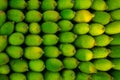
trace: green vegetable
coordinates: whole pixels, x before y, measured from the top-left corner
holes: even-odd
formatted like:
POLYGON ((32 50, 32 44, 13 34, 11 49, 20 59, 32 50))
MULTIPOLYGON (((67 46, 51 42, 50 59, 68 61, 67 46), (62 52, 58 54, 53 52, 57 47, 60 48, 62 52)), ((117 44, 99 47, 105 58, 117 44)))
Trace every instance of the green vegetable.
POLYGON ((57 72, 61 70, 62 68, 63 70, 63 63, 58 59, 54 58, 50 58, 48 59, 47 59, 45 63, 46 65, 46 69, 53 72, 57 72))

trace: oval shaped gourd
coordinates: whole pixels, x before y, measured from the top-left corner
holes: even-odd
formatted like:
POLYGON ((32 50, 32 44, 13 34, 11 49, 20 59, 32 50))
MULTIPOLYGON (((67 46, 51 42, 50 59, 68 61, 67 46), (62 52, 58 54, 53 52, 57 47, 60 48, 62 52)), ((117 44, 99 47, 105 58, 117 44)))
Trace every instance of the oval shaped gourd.
POLYGON ((0 34, 3 35, 11 35, 9 34, 13 33, 14 29, 14 22, 7 22, 3 24, 0 29, 0 34))
POLYGON ((8 6, 8 1, 10 0, 0 0, 0 9, 1 11, 5 11, 6 10, 8 6))
POLYGON ((105 33, 111 35, 112 34, 116 34, 120 33, 120 21, 115 21, 113 22, 109 23, 111 24, 106 25, 105 29, 105 33))
POLYGON ((0 34, 0 52, 2 52, 4 50, 7 45, 7 36, 6 35, 2 36, 0 34))
POLYGON ((6 15, 4 11, 0 11, 0 28, 6 20, 6 15))
POLYGON ((118 34, 111 35, 111 36, 113 39, 110 43, 109 45, 120 45, 120 33, 118 34))

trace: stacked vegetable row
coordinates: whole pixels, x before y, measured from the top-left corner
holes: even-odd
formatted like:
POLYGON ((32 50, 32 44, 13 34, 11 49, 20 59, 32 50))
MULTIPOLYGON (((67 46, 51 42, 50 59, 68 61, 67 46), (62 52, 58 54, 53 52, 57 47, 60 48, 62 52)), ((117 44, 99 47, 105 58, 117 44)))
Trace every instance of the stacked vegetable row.
POLYGON ((62 0, 31 0, 26 1, 24 0, 0 0, 0 80, 110 80, 114 79, 115 80, 119 80, 120 70, 120 4, 119 0, 62 0))

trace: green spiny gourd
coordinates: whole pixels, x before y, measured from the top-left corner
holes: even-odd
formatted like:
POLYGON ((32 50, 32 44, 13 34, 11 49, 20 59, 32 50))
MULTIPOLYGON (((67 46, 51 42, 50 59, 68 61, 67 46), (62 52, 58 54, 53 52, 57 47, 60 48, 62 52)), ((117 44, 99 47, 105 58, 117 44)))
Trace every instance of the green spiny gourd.
POLYGON ((11 45, 13 46, 8 46, 6 49, 6 51, 9 56, 10 57, 16 59, 21 58, 22 57, 24 52, 22 47, 20 46, 15 46, 11 45))
POLYGON ((28 28, 29 28, 27 23, 23 22, 20 22, 16 24, 15 27, 15 31, 20 32, 24 34, 26 34, 28 32, 28 28))
POLYGON ((26 73, 28 74, 26 76, 28 80, 43 80, 44 78, 42 73, 30 71, 26 73))
POLYGON ((77 68, 77 67, 79 63, 79 62, 76 58, 72 57, 67 57, 63 59, 64 68, 69 69, 73 69, 77 68))
POLYGON ((3 35, 9 35, 13 33, 14 29, 14 22, 7 22, 3 24, 0 29, 0 34, 3 35))
POLYGON ((44 53, 42 49, 40 47, 36 47, 32 46, 34 47, 27 47, 25 48, 24 57, 31 60, 34 59, 40 59, 38 58, 42 57, 43 53, 44 53))
POLYGON ((20 73, 14 73, 10 74, 10 80, 21 80, 19 79, 23 80, 27 80, 26 76, 24 74, 20 73))
POLYGON ((2 52, 6 47, 8 43, 7 42, 7 36, 5 35, 0 35, 0 52, 2 52))
MULTIPOLYGON (((0 28, 6 20, 7 17, 5 12, 4 11, 0 11, 0 28)), ((2 1, 3 0, 1 0, 1 1, 2 1)))
POLYGON ((114 58, 120 58, 120 53, 119 55, 120 49, 119 51, 120 46, 111 46, 109 47, 111 52, 109 55, 109 57, 114 58))

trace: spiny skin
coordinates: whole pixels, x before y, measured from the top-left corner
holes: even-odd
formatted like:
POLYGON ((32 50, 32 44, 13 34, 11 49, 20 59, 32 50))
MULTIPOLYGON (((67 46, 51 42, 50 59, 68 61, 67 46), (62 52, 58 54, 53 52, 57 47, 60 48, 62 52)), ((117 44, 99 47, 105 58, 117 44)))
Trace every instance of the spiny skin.
POLYGON ((63 70, 63 64, 59 59, 55 58, 50 58, 48 59, 47 59, 45 63, 46 67, 46 68, 48 71, 57 72, 61 70, 62 68, 63 70))
POLYGON ((0 29, 0 34, 3 35, 9 35, 13 33, 14 29, 14 22, 7 22, 3 24, 0 29))
POLYGON ((87 10, 80 10, 78 11, 77 11, 75 16, 73 20, 74 21, 79 23, 80 22, 90 22, 94 16, 94 15, 87 10))
POLYGON ((25 44, 29 46, 40 46, 43 40, 42 39, 39 35, 31 34, 30 34, 26 36, 25 40, 25 44))
POLYGON ((24 14, 21 10, 15 9, 11 9, 7 11, 7 16, 9 21, 10 20, 16 22, 21 22, 25 19, 25 15, 24 14))
POLYGON ((62 77, 59 72, 52 72, 49 71, 45 72, 44 76, 44 80, 63 80, 62 77))
POLYGON ((41 31, 41 26, 37 23, 30 23, 29 26, 29 32, 32 34, 39 34, 41 31))
POLYGON ((109 49, 111 50, 111 54, 110 52, 109 57, 114 58, 120 58, 120 53, 119 55, 120 51, 120 48, 119 50, 120 46, 110 46, 109 49))
POLYGON ((110 60, 106 59, 102 58, 104 59, 97 59, 93 61, 93 63, 96 69, 102 71, 106 71, 110 70, 113 66, 112 62, 110 60))
POLYGON ((0 35, 0 52, 1 52, 6 48, 7 44, 7 36, 5 35, 0 35))
POLYGON ((75 47, 71 44, 60 44, 59 48, 61 51, 63 56, 71 57, 71 56, 75 55, 76 51, 75 47))
POLYGON ((22 47, 18 46, 8 46, 6 49, 7 54, 12 58, 17 59, 22 57, 23 55, 23 51, 22 47))
POLYGON ((113 39, 113 38, 105 34, 102 34, 94 37, 96 43, 95 46, 101 46, 101 47, 109 45, 109 44, 113 39))
POLYGON ((75 80, 76 76, 74 71, 72 70, 65 70, 62 72, 62 76, 63 80, 75 80))
POLYGON ((114 21, 105 26, 105 33, 109 35, 116 34, 120 33, 120 21, 114 21), (114 25, 115 25, 115 26, 114 27, 114 25))
POLYGON ((120 71, 118 70, 114 70, 110 73, 114 80, 119 80, 120 78, 120 71))
POLYGON ((102 11, 107 10, 108 7, 105 1, 103 0, 93 0, 93 2, 91 8, 94 10, 98 11, 102 11))
POLYGON ((74 42, 75 46, 79 48, 91 48, 95 46, 95 40, 92 36, 85 34, 86 35, 82 35, 78 36, 74 42))
POLYGON ((24 40, 24 35, 22 33, 16 32, 12 34, 11 34, 8 39, 9 43, 12 45, 19 45, 23 44, 24 40))
POLYGON ((55 22, 59 20, 60 18, 60 16, 58 12, 53 10, 48 10, 44 12, 43 15, 43 20, 46 21, 50 21, 55 22))
POLYGON ((84 61, 86 62, 81 62, 78 66, 78 67, 80 70, 82 72, 90 74, 91 73, 96 73, 97 71, 94 65, 92 65, 94 64, 88 61, 84 61))
POLYGON ((43 40, 43 45, 56 45, 59 39, 55 34, 44 34, 42 38, 43 40))
POLYGON ((27 9, 30 10, 34 10, 39 9, 41 2, 38 0, 29 0, 27 3, 27 9))
POLYGON ((51 34, 56 33, 59 29, 59 27, 56 23, 48 21, 43 23, 42 24, 41 26, 42 32, 46 33, 50 33, 51 34))
POLYGON ((26 77, 27 75, 27 80, 44 80, 42 73, 34 72, 31 71, 27 72, 27 73, 26 77))
POLYGON ((71 0, 58 0, 57 3, 57 9, 60 10, 69 9, 73 8, 74 4, 75 3, 71 0), (64 5, 64 6, 63 7, 63 5, 64 5))
POLYGON ((75 10, 84 9, 89 9, 90 8, 92 4, 92 0, 75 0, 74 3, 74 8, 75 10))
POLYGON ((72 57, 67 57, 63 59, 63 62, 64 68, 69 69, 73 69, 77 68, 77 67, 79 63, 79 62, 76 58, 72 57))
POLYGON ((104 26, 101 24, 95 23, 91 23, 93 24, 90 24, 89 34, 91 34, 93 36, 97 36, 103 34, 105 30, 104 26))
POLYGON ((9 74, 10 72, 10 67, 7 65, 0 65, 0 74, 9 74))
POLYGON ((18 9, 24 9, 27 5, 28 4, 24 1, 26 0, 11 0, 9 1, 9 5, 11 8, 18 9))
POLYGON ((59 49, 55 46, 46 46, 42 49, 44 50, 44 54, 46 57, 53 58, 58 57, 61 53, 59 49))
POLYGON ((101 58, 105 58, 111 53, 110 49, 108 49, 104 47, 94 47, 93 49, 92 47, 93 57, 94 59, 101 58))
POLYGON ((30 23, 33 22, 37 22, 41 21, 42 17, 42 15, 39 11, 33 10, 28 11, 25 15, 25 21, 30 23))
POLYGON ((25 75, 21 73, 11 73, 10 76, 10 80, 27 80, 25 75))
POLYGON ((74 41, 76 38, 77 37, 74 33, 70 32, 61 32, 59 35, 59 41, 62 43, 70 43, 74 42, 74 41))
POLYGON ((41 59, 38 59, 34 60, 30 60, 28 64, 29 64, 29 68, 33 71, 37 72, 41 72, 45 69, 45 65, 43 61, 41 59))
POLYGON ((91 61, 89 60, 93 59, 93 54, 91 50, 87 49, 78 49, 76 52, 75 56, 78 60, 83 61, 91 61))
POLYGON ((3 65, 8 63, 9 61, 9 56, 5 53, 0 53, 0 65, 3 65))
POLYGON ((115 58, 110 60, 113 64, 113 69, 116 70, 120 70, 120 58, 115 58))
POLYGON ((62 20, 58 22, 58 25, 60 29, 59 31, 62 32, 66 31, 70 31, 73 27, 73 25, 71 21, 67 20, 62 20))
POLYGON ((9 80, 8 76, 4 74, 0 74, 0 80, 9 80))
POLYGON ((6 10, 8 6, 8 0, 0 0, 0 10, 6 10))
MULTIPOLYGON (((91 76, 92 74, 92 77, 97 74, 97 78, 96 76, 92 79, 95 80, 101 80, 104 78, 103 80, 111 80, 113 79, 107 76, 109 75, 104 75, 104 72, 105 72, 112 75, 112 71, 118 70, 119 72, 120 68, 120 59, 119 61, 120 55, 120 49, 119 44, 120 42, 118 38, 113 40, 114 36, 120 34, 119 27, 115 31, 119 30, 116 34, 116 32, 111 34, 107 33, 107 26, 112 23, 118 21, 118 24, 120 23, 119 18, 118 20, 111 17, 109 18, 109 22, 105 24, 93 21, 94 17, 94 12, 105 12, 109 14, 111 16, 113 11, 118 10, 120 9, 117 9, 110 11, 106 9, 102 10, 96 10, 91 8, 92 3, 89 8, 83 9, 76 9, 73 7, 77 4, 79 4, 79 0, 20 0, 26 2, 27 4, 26 8, 21 9, 15 8, 11 8, 9 4, 13 0, 6 0, 7 2, 8 1, 8 7, 4 10, 0 10, 0 12, 3 11, 2 15, 0 15, 0 22, 3 18, 5 20, 1 23, 0 30, 0 37, 3 36, 5 37, 0 38, 0 80, 2 75, 5 75, 10 78, 10 76, 14 73, 24 74, 24 78, 21 76, 13 76, 11 80, 21 80, 45 80, 58 80, 76 80, 77 73, 82 73, 84 74, 80 74, 80 79, 78 76, 78 80, 92 80, 91 76), (108 59, 112 64, 112 66, 109 70, 105 71, 95 67, 95 61, 97 62, 98 59, 108 59), (44 12, 48 12, 46 11, 55 11, 58 13, 59 19, 55 21, 44 21, 43 16, 44 12), (40 13, 42 15, 30 15, 31 19, 35 20, 30 22, 26 20, 26 16, 23 14, 27 14, 29 11, 36 11, 40 13), (14 17, 11 17, 11 19, 9 19, 8 14, 9 10, 18 10, 23 13, 22 17, 19 16, 21 15, 14 15, 18 12, 11 13, 15 18, 16 19, 12 20, 14 17), (48 22, 54 23, 58 26, 54 28, 55 29, 48 24, 46 29, 48 33, 43 31, 42 26, 43 23, 47 23, 48 22), (82 19, 81 17, 88 18, 81 22, 73 21, 77 14, 82 16, 77 19, 82 19), (42 2, 45 1, 51 6, 47 5, 43 8, 49 7, 49 9, 43 10, 41 4, 37 4, 38 2, 42 2), (61 40, 60 34, 64 33, 67 32, 73 33, 71 35, 70 37, 68 34, 64 35, 63 42, 61 40), (85 15, 86 13, 76 13, 76 12, 84 10, 85 10, 91 13, 91 17, 88 16, 90 15, 85 15), (88 50, 88 52, 84 53, 84 51, 80 51, 80 56, 79 54, 77 59, 77 51, 80 49, 88 50), (95 29, 91 28, 91 25, 95 23, 102 25, 101 27, 95 26, 95 29), (31 9, 27 9, 31 6, 28 6, 29 2, 30 1, 31 5, 35 6, 39 6, 39 7, 31 9), (11 66, 14 66, 16 62, 12 60, 19 60, 23 60, 23 63, 22 63, 18 61, 17 66, 13 67, 11 66), (62 6, 61 4, 62 9, 57 9, 58 7, 57 2, 61 1, 62 6), (48 61, 48 68, 46 63, 48 59, 58 59, 58 61, 48 61), (13 36, 13 40, 10 40, 11 36, 15 34, 16 33, 20 33, 21 37, 19 35, 13 36), (29 35, 37 35, 38 37, 36 38, 32 36, 27 40, 29 41, 25 40, 27 39, 29 35), (11 29, 11 25, 4 26, 7 22, 11 22, 12 23, 12 27, 11 29), (103 28, 103 31, 98 31, 104 27, 105 25, 105 31, 103 28), (7 56, 1 56, 2 53, 5 53, 7 56), (112 41, 114 42, 115 40, 115 44, 111 45, 112 41), (25 61, 25 67, 21 65, 24 64, 24 59, 25 61), (103 73, 99 74, 100 70, 101 71, 103 71, 103 73), (47 72, 51 75, 46 76, 47 72), (40 21, 36 21, 37 17, 40 21), (104 37, 100 37, 101 35, 105 35, 104 37), (49 49, 43 49, 47 47, 49 47, 49 49), (99 75, 103 77, 99 79, 99 75), (58 75, 54 74, 51 73, 58 73, 58 75), (20 19, 23 17, 24 15, 24 19, 20 19), (88 22, 87 20, 90 18, 91 18, 88 22), (39 40, 37 42, 37 40, 39 36, 39 40), (64 42, 64 39, 68 41, 64 42), (54 9, 52 8, 51 7, 53 5, 54 9), (49 30, 52 30, 53 28, 53 32, 49 30), (6 59, 8 57, 10 60, 6 59), (62 12, 64 12, 65 11, 64 15, 62 12), (83 37, 81 36, 86 36, 87 37, 83 37), (75 5, 75 1, 77 2, 75 5), (71 4, 73 4, 72 8, 71 4), (69 74, 69 70, 71 71, 69 74), (13 70, 16 69, 17 67, 17 70, 13 70), (47 52, 47 57, 46 55, 47 52)), ((105 61, 101 62, 105 64, 99 64, 101 65, 97 67, 102 67, 104 70, 106 67, 105 65, 109 66, 109 62, 105 61)), ((85 1, 96 1, 94 0, 80 0, 81 4, 84 6, 91 3, 82 3, 85 1)), ((50 13, 47 17, 48 18, 52 16, 50 15, 56 16, 55 14, 50 13)), ((114 24, 114 28, 109 30, 113 30, 119 25, 114 24)), ((100 0, 106 3, 107 0, 100 0)), ((16 4, 13 6, 17 5, 18 6, 22 4, 18 3, 18 5, 16 4)), ((97 4, 99 9, 101 5, 97 4)), ((105 17, 107 17, 102 15, 102 17, 100 16, 99 18, 105 17)), ((3 76, 2 80, 5 80, 4 76, 3 76)), ((104 21, 105 19, 101 20, 99 21, 104 21)), ((4 4, 0 3, 1 4, 0 6, 4 4)), ((18 0, 15 2, 20 1, 18 0)), ((98 2, 101 4, 103 3, 98 2)), ((20 6, 23 7, 25 6, 20 6)), ((83 7, 78 7, 81 8, 83 7)))
POLYGON ((93 13, 95 14, 93 15, 95 15, 92 20, 94 22, 99 23, 104 25, 108 24, 111 20, 111 15, 109 13, 102 11, 97 11, 93 13))
POLYGON ((20 22, 16 24, 15 29, 17 32, 22 32, 20 33, 26 34, 28 31, 28 24, 24 22, 20 22))
POLYGON ((25 48, 24 57, 27 59, 31 59, 29 60, 36 59, 40 59, 38 58, 42 57, 43 53, 44 53, 42 49, 39 47, 27 47, 25 48))
POLYGON ((113 35, 110 36, 114 39, 110 42, 109 46, 110 45, 120 45, 120 34, 115 34, 113 35))
POLYGON ((112 75, 110 75, 106 72, 98 72, 93 74, 92 75, 92 80, 112 80, 114 79, 110 76, 112 75))
POLYGON ((115 9, 119 9, 120 7, 119 3, 120 5, 120 0, 106 0, 106 3, 108 7, 108 11, 115 10, 115 9))
POLYGON ((48 10, 54 10, 56 8, 57 4, 55 0, 43 0, 41 4, 41 9, 45 11, 48 10), (49 2, 49 3, 48 4, 48 2, 49 2))
POLYGON ((75 24, 73 30, 74 33, 79 35, 88 33, 89 31, 89 24, 87 23, 77 23, 79 24, 75 24))
POLYGON ((75 12, 71 9, 65 9, 61 11, 60 14, 62 19, 67 20, 72 20, 75 16, 75 12))
POLYGON ((120 9, 116 9, 118 10, 114 10, 110 12, 112 19, 113 20, 120 20, 120 14, 119 16, 120 12, 120 9))
POLYGON ((12 59, 10 62, 10 66, 13 71, 16 72, 24 72, 28 71, 28 66, 27 61, 19 59, 12 59))
POLYGON ((76 80, 91 80, 91 76, 88 74, 82 72, 78 72, 76 75, 76 80))
MULTIPOLYGON (((6 13, 4 11, 0 11, 0 28, 6 20, 6 13)), ((3 0, 0 0, 1 1, 3 0)))

